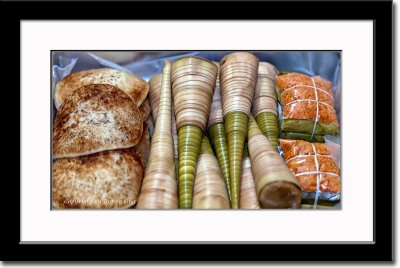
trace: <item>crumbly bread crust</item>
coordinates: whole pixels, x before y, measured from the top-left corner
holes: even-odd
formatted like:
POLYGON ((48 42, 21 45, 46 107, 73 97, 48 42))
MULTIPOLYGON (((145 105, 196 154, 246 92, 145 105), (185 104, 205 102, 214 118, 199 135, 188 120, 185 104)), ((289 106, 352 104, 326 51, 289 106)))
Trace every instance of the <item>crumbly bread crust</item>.
POLYGON ((94 69, 81 71, 73 73, 63 79, 56 84, 54 96, 54 100, 56 108, 59 109, 61 105, 70 94, 77 89, 90 84, 109 84, 118 87, 127 93, 136 103, 137 107, 139 107, 147 96, 149 89, 149 84, 141 78, 127 72, 109 68, 103 68, 99 69, 94 69))
POLYGON ((53 158, 73 157, 91 154, 102 151, 127 148, 132 147, 140 141, 142 133, 142 117, 133 100, 123 91, 111 85, 89 85, 76 90, 70 95, 66 99, 56 116, 53 127, 53 158))
POLYGON ((66 158, 55 160, 53 164, 52 191, 52 196, 53 206, 57 208, 127 208, 136 204, 144 173, 144 169, 139 160, 129 149, 121 150, 107 151, 80 157, 66 158))

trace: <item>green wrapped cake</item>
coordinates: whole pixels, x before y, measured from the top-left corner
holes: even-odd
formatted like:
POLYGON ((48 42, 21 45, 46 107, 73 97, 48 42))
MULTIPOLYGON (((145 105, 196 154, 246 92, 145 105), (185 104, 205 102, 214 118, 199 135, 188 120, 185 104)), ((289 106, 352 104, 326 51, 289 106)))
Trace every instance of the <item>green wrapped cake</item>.
POLYGON ((277 76, 277 90, 278 98, 282 106, 281 128, 282 134, 282 138, 289 139, 298 139, 319 142, 323 142, 323 135, 339 135, 339 125, 335 108, 335 103, 333 95, 332 83, 319 76, 310 77, 306 75, 298 73, 289 73, 283 75, 277 76))

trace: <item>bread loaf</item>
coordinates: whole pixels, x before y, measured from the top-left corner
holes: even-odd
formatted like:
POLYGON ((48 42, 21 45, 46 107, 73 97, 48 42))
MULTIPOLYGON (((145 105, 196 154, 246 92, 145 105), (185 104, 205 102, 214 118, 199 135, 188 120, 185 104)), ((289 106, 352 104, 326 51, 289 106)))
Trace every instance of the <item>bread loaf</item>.
POLYGON ((139 110, 142 116, 144 122, 149 116, 151 111, 149 99, 147 97, 143 102, 141 106, 140 105, 139 110))
POLYGON ((80 157, 66 158, 55 160, 53 164, 52 191, 52 196, 53 206, 57 208, 127 208, 136 204, 137 198, 141 187, 144 171, 139 159, 127 149, 121 150, 107 151, 80 157))
POLYGON ((139 77, 127 72, 109 68, 103 68, 99 69, 94 69, 76 72, 69 75, 55 85, 54 101, 56 107, 58 110, 68 95, 69 95, 75 90, 84 86, 94 84, 109 84, 118 87, 127 93, 135 102, 138 108, 147 96, 149 89, 148 83, 139 77))
POLYGON ((76 90, 70 95, 66 99, 56 116, 53 128, 53 159, 86 155, 106 150, 120 149, 132 147, 140 141, 142 133, 142 117, 133 100, 123 91, 111 85, 89 85, 76 90))

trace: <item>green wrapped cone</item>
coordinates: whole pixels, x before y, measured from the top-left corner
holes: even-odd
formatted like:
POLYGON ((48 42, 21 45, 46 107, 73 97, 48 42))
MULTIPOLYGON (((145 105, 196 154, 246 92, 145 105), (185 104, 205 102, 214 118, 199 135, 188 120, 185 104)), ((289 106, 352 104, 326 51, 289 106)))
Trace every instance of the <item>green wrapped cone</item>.
POLYGON ((243 154, 243 158, 249 157, 248 145, 248 141, 246 139, 244 146, 243 154))
POLYGON ((231 112, 226 115, 225 120, 225 124, 227 136, 228 147, 229 155, 230 183, 232 199, 232 208, 236 209, 239 208, 240 202, 240 193, 241 179, 242 165, 244 145, 247 134, 248 128, 248 115, 243 112, 231 112))
POLYGON ((182 126, 178 131, 178 142, 179 164, 179 177, 178 181, 179 185, 179 208, 192 208, 192 201, 193 189, 195 174, 195 170, 198 158, 200 154, 203 133, 200 127, 189 125, 187 126, 182 126))
POLYGON ((214 155, 214 154, 209 141, 207 137, 205 135, 202 140, 201 149, 200 153, 203 154, 209 154, 214 155))
POLYGON ((278 117, 276 114, 269 112, 262 112, 256 116, 256 120, 258 125, 260 128, 262 133, 267 137, 269 141, 272 146, 277 147, 278 145, 279 136, 278 117))
POLYGON ((223 123, 217 123, 210 126, 208 131, 211 140, 215 150, 226 185, 228 194, 231 200, 230 176, 229 171, 229 163, 228 146, 227 144, 225 128, 223 123))

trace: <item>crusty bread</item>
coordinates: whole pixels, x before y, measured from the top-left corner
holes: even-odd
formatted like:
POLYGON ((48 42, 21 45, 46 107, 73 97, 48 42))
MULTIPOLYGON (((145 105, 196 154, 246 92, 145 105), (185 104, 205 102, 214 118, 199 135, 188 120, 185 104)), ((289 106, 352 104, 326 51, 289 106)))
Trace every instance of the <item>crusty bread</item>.
POLYGON ((131 153, 129 149, 121 150, 106 151, 86 156, 70 158, 66 158, 55 160, 53 164, 52 191, 52 201, 54 207, 59 208, 127 208, 133 206, 136 202, 139 194, 144 173, 144 170, 136 156, 131 153))
POLYGON ((141 139, 139 143, 133 147, 132 148, 132 153, 136 154, 139 159, 140 159, 143 166, 144 167, 146 166, 149 155, 151 143, 150 140, 150 134, 149 129, 146 123, 147 122, 143 122, 143 130, 141 139))
POLYGON ((143 121, 145 121, 148 117, 149 116, 151 111, 149 99, 147 97, 143 102, 141 106, 140 105, 139 109, 142 115, 143 121))
POLYGON ((149 91, 149 86, 147 82, 136 76, 127 72, 109 68, 103 68, 99 69, 94 69, 76 72, 69 75, 55 85, 54 101, 56 107, 58 110, 68 95, 69 95, 75 90, 84 86, 92 84, 109 84, 117 87, 125 91, 136 103, 137 107, 140 106, 146 97, 149 91))
POLYGON ((86 155, 106 150, 120 149, 132 147, 139 142, 142 134, 142 117, 133 100, 123 91, 111 85, 89 85, 76 90, 68 96, 58 112, 53 127, 53 159, 86 155))

